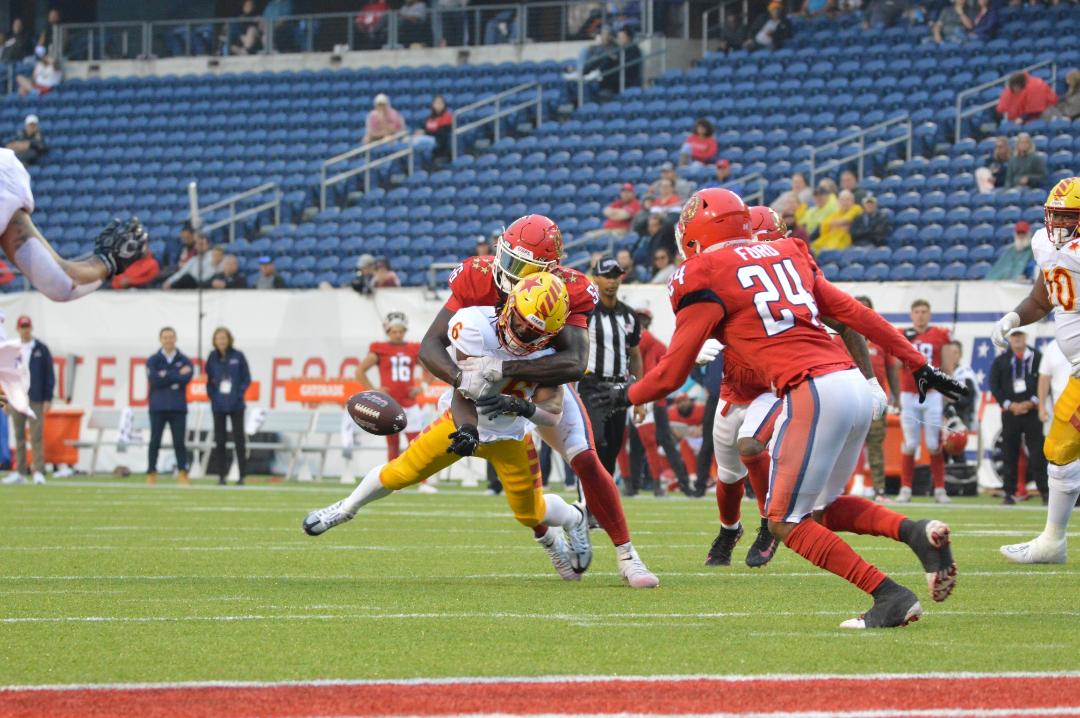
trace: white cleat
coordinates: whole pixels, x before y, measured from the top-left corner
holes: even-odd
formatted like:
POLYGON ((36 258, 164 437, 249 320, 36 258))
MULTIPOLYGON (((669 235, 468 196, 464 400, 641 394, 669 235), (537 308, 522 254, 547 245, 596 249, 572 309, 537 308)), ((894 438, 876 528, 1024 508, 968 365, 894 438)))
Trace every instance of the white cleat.
POLYGON ((44 475, 40 472, 34 472, 33 477, 33 484, 38 485, 44 485, 46 482, 44 475))
POLYGON ((1066 564, 1067 554, 1066 540, 1055 542, 1045 539, 1042 535, 1028 542, 1018 544, 1001 546, 999 550, 1004 557, 1013 562, 1024 564, 1066 564))
POLYGON ((934 492, 934 499, 936 503, 941 504, 950 504, 953 502, 947 494, 945 488, 937 488, 934 492))
POLYGON ((910 487, 901 487, 898 494, 896 500, 895 498, 896 503, 910 503, 912 498, 912 491, 910 487))
POLYGON ((19 472, 12 472, 1 481, 0 482, 5 485, 23 484, 26 483, 26 479, 19 472))
POLYGON ((305 518, 302 526, 305 533, 310 536, 317 536, 342 523, 350 521, 354 515, 346 512, 343 508, 343 501, 339 501, 327 507, 313 511, 305 518))
POLYGON ((636 549, 631 552, 618 556, 617 562, 619 574, 632 588, 656 588, 659 584, 659 580, 656 575, 651 572, 637 554, 636 549))
POLYGON ((545 550, 553 566, 562 579, 568 581, 581 581, 581 574, 575 571, 572 565, 571 559, 560 527, 549 527, 547 533, 543 536, 535 539, 545 550))
POLYGON ((75 472, 73 468, 69 465, 64 465, 52 473, 55 478, 66 478, 74 476, 75 472))
POLYGON ((580 512, 580 520, 571 527, 564 527, 565 539, 570 560, 573 570, 579 574, 583 574, 589 567, 592 561, 593 551, 590 538, 588 516, 585 510, 576 502, 573 506, 580 512))
POLYGON ((428 495, 433 494, 437 494, 439 489, 427 483, 421 483, 418 488, 419 493, 428 495))

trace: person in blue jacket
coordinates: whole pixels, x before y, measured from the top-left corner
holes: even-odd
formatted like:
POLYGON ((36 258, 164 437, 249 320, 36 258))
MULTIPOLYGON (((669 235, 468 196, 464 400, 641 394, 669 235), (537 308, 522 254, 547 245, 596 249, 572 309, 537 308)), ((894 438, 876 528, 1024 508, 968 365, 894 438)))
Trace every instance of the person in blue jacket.
POLYGON ((148 458, 147 483, 152 484, 156 481, 158 455, 165 426, 169 426, 172 435, 178 472, 178 480, 181 485, 189 485, 186 445, 185 441, 187 410, 186 387, 193 375, 192 361, 176 348, 176 331, 171 327, 163 327, 159 333, 161 349, 147 359, 147 370, 149 386, 149 412, 151 433, 148 458))
POLYGON ((224 486, 229 467, 226 448, 227 441, 226 420, 231 422, 239 474, 238 484, 243 484, 246 474, 246 454, 244 424, 245 404, 244 395, 251 382, 250 371, 244 354, 234 348, 234 337, 226 327, 219 327, 214 332, 212 341, 214 348, 206 360, 205 369, 207 381, 207 391, 210 399, 214 422, 215 452, 216 461, 219 468, 219 484, 224 486))

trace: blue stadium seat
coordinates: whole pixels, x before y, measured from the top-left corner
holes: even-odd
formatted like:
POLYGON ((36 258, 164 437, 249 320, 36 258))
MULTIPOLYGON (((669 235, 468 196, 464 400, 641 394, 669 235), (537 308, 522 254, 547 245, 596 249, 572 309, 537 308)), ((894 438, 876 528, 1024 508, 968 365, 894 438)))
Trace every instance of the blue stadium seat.
POLYGON ((863 281, 876 281, 880 282, 888 279, 890 270, 889 265, 883 262, 877 262, 869 267, 864 274, 863 281))
POLYGON ((984 279, 993 266, 988 262, 982 261, 984 262, 978 262, 969 267, 965 278, 969 280, 979 280, 984 279))
POLYGON ((892 267, 889 274, 889 279, 893 281, 908 281, 914 278, 915 272, 915 268, 913 264, 905 262, 892 267))
POLYGON ((969 261, 974 262, 987 262, 991 261, 995 258, 996 250, 993 245, 983 244, 975 247, 971 249, 968 255, 969 261))
POLYGON ((915 246, 907 245, 894 250, 892 257, 894 264, 912 263, 918 260, 918 251, 915 246))
POLYGON ((915 275, 915 279, 922 281, 932 281, 940 279, 942 274, 942 266, 936 262, 929 262, 919 266, 916 270, 915 275))

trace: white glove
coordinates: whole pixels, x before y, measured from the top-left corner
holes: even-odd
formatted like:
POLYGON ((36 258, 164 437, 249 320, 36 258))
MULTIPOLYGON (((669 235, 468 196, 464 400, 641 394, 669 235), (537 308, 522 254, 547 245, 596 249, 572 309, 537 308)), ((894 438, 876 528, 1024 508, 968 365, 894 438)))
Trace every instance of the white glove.
POLYGON ((1009 345, 1006 334, 1020 325, 1020 316, 1015 312, 1009 312, 998 321, 991 333, 990 338, 995 346, 1003 350, 1008 349, 1009 345))
POLYGON ((873 420, 879 420, 884 414, 888 406, 888 400, 885 392, 876 378, 871 378, 866 380, 870 390, 873 403, 873 420))
POLYGON ((709 337, 703 344, 695 361, 697 365, 702 366, 711 363, 721 352, 724 346, 717 340, 709 337))
POLYGON ((462 368, 461 378, 457 389, 463 396, 474 401, 481 397, 487 389, 489 385, 485 380, 481 372, 477 370, 469 370, 462 368))
POLYGON ((1070 372, 1071 376, 1076 378, 1080 378, 1080 358, 1071 363, 1071 368, 1070 372))
POLYGON ((485 381, 491 384, 497 384, 503 380, 502 368, 503 364, 503 360, 488 356, 481 357, 470 357, 462 361, 459 366, 464 371, 479 372, 485 381))

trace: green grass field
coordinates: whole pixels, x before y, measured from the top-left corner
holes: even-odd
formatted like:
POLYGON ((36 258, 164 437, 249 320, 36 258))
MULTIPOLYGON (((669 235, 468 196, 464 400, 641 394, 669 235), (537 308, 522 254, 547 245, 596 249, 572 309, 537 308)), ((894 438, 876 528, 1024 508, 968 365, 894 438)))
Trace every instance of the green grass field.
MULTIPOLYGON (((966 500, 945 508, 916 503, 907 512, 914 517, 937 515, 951 523, 960 574, 958 590, 946 604, 931 604, 918 564, 907 548, 883 539, 851 538, 870 560, 918 592, 927 611, 922 621, 906 629, 883 632, 842 632, 836 625, 870 605, 857 590, 784 549, 767 569, 708 569, 701 564, 717 526, 714 500, 632 498, 625 503, 636 546, 662 581, 657 591, 630 590, 615 575, 613 550, 602 531, 592 534, 597 548, 593 568, 580 583, 560 582, 528 531, 515 524, 502 498, 449 488, 434 497, 407 492, 370 506, 352 522, 316 539, 303 536, 299 525, 307 510, 328 504, 347 490, 337 485, 242 488, 147 486, 131 484, 62 482, 0 490, 0 684, 575 674, 579 675, 1057 670, 1080 669, 1080 565, 1025 567, 1006 564, 996 547, 1037 534, 1045 517, 1040 506, 1002 509, 988 500, 966 500)), ((749 535, 735 551, 740 562, 749 544, 749 535)))

